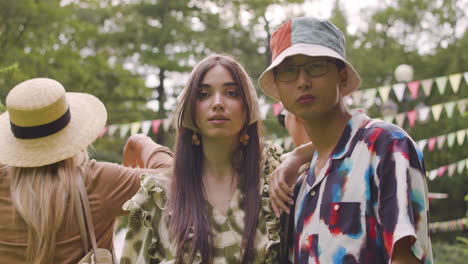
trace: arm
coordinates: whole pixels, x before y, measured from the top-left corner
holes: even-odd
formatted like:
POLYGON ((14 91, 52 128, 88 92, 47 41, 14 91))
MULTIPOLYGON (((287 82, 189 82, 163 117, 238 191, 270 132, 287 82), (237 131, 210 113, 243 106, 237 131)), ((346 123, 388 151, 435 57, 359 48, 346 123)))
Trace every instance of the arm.
POLYGON ((298 171, 301 166, 311 160, 315 151, 314 145, 310 142, 298 147, 291 152, 283 155, 281 164, 274 172, 269 175, 270 189, 270 196, 272 200, 272 206, 275 213, 279 218, 281 211, 285 211, 288 215, 290 212, 289 206, 294 202, 292 198, 293 194, 293 188, 299 175, 298 171))
MULTIPOLYGON (((142 134, 138 134, 130 136, 125 145, 123 151, 123 165, 128 167, 137 168, 167 168, 173 165, 173 154, 168 148, 163 146, 156 143, 149 137, 142 134)), ((152 172, 147 170, 146 170, 148 172, 152 172)))
POLYGON ((401 239, 397 241, 394 247, 391 264, 417 264, 422 263, 413 253, 411 249, 412 244, 411 241, 411 237, 408 236, 401 239))

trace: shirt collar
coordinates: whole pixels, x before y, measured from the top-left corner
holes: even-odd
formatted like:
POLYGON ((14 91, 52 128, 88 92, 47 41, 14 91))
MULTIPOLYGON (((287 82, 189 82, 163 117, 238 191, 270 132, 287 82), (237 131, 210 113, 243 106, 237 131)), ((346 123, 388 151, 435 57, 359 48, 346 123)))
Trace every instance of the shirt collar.
POLYGON ((357 109, 352 111, 351 112, 352 116, 346 125, 334 150, 331 156, 333 160, 334 159, 341 159, 348 151, 350 147, 352 142, 352 138, 356 135, 357 131, 361 128, 368 122, 370 118, 366 115, 362 109, 357 109))

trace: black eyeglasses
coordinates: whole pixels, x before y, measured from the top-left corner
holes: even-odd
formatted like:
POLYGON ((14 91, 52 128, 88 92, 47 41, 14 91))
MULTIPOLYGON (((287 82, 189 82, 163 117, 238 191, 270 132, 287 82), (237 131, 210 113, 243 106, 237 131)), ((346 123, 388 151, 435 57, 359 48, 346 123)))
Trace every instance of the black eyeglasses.
POLYGON ((317 77, 326 74, 329 70, 329 63, 334 64, 338 63, 334 60, 326 59, 320 59, 322 60, 317 60, 305 63, 301 65, 280 65, 275 68, 275 75, 277 80, 283 82, 291 82, 297 80, 299 74, 300 68, 304 68, 305 72, 311 77, 317 77))

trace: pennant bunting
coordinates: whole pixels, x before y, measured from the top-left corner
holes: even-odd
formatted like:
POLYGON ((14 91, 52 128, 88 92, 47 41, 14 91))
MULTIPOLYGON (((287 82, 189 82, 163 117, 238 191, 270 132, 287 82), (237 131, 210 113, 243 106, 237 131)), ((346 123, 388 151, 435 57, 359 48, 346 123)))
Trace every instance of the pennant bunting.
POLYGON ((457 102, 457 106, 459 111, 462 116, 465 115, 466 108, 468 101, 468 100, 460 100, 457 102))
POLYGON ((436 83, 439 91, 442 96, 445 92, 446 85, 447 81, 447 77, 445 76, 440 77, 436 78, 436 83))
POLYGON ((460 83, 462 75, 460 73, 458 74, 453 74, 449 76, 449 81, 451 85, 452 89, 455 92, 453 93, 458 93, 460 83))
POLYGON ((427 140, 425 139, 421 140, 420 139, 417 143, 418 146, 421 151, 424 151, 424 149, 427 143, 427 140))
POLYGON ((418 112, 416 110, 412 110, 407 112, 408 122, 409 120, 409 126, 412 127, 413 127, 417 118, 417 116, 418 112))
POLYGON ((463 74, 465 81, 465 82, 468 86, 468 72, 466 72, 463 74))
POLYGON ((142 121, 141 129, 143 134, 146 135, 148 135, 150 128, 151 130, 152 121, 150 120, 144 120, 146 121, 142 121))
POLYGON ((405 115, 406 117, 405 113, 400 113, 395 116, 396 123, 399 127, 403 127, 403 126, 405 119, 405 115))
POLYGON ((446 164, 445 166, 443 166, 437 169, 437 176, 439 177, 443 176, 446 171, 447 171, 448 167, 446 164))
POLYGON ((432 137, 434 138, 430 138, 428 141, 428 150, 432 152, 437 142, 437 137, 432 137))
POLYGON ((431 110, 435 121, 438 121, 440 117, 443 107, 443 105, 441 104, 435 104, 437 105, 432 105, 431 110))
POLYGON ((282 109, 282 104, 280 103, 274 103, 273 105, 272 103, 273 113, 275 117, 279 114, 282 109))
POLYGON ((366 102, 365 102, 368 107, 369 107, 375 104, 376 95, 377 91, 375 88, 371 88, 373 89, 368 89, 364 90, 365 92, 365 98, 366 102))
POLYGON ((130 124, 123 124, 121 125, 120 126, 120 137, 123 138, 126 136, 130 129, 130 124))
POLYGON ((426 97, 429 97, 431 93, 432 89, 433 81, 433 79, 427 79, 422 81, 421 82, 421 86, 422 84, 423 91, 426 97))
POLYGON ((157 120, 152 120, 152 131, 154 135, 155 133, 155 136, 158 132, 160 126, 162 122, 162 120, 160 119, 155 119, 157 120))
POLYGON ((444 107, 446 111, 448 117, 451 118, 453 115, 456 104, 456 102, 452 101, 453 102, 448 102, 444 104, 444 107))
POLYGON ((105 126, 99 134, 98 137, 99 138, 103 137, 107 131, 108 130, 108 126, 105 126))
POLYGON ((398 101, 400 102, 404 99, 403 98, 405 92, 406 84, 404 83, 393 84, 393 90, 395 94, 398 101))
POLYGON ((130 124, 130 134, 133 135, 137 134, 140 128, 141 124, 140 122, 134 122, 130 124))
POLYGON ((437 170, 433 170, 431 171, 427 174, 429 179, 432 181, 433 180, 437 177, 437 170))
POLYGON ((448 176, 451 177, 452 177, 455 171, 457 166, 456 165, 455 163, 453 164, 448 165, 448 176))
POLYGON ((414 100, 417 99, 418 95, 419 85, 419 81, 412 81, 414 82, 410 82, 406 85, 408 85, 408 88, 412 96, 412 97, 414 100))
POLYGON ((463 145, 465 138, 466 134, 466 130, 461 130, 456 133, 458 143, 460 146, 463 145))
POLYGON ((456 135, 455 133, 451 133, 447 135, 447 143, 450 148, 454 145, 455 137, 456 139, 456 135))
POLYGON ((270 105, 268 104, 264 104, 260 106, 260 112, 262 121, 263 120, 265 120, 267 116, 267 114, 270 108, 270 105))
POLYGON ((352 100, 353 98, 354 105, 358 106, 361 105, 362 95, 363 97, 362 91, 359 90, 352 93, 352 100))
POLYGON ((383 103, 385 104, 388 100, 391 89, 391 87, 390 85, 386 85, 386 86, 379 87, 378 90, 380 97, 381 98, 383 103))
POLYGON ((437 137, 437 146, 438 150, 442 149, 444 145, 446 139, 446 135, 442 135, 442 136, 437 137))
POLYGON ((108 130, 108 134, 109 136, 113 136, 114 134, 117 130, 119 126, 117 125, 110 125, 108 130))
POLYGON ((423 121, 428 120, 430 111, 430 107, 426 106, 419 108, 418 111, 419 120, 423 121))
POLYGON ((466 166, 465 161, 461 161, 457 162, 457 173, 460 174, 462 173, 465 167, 466 166))

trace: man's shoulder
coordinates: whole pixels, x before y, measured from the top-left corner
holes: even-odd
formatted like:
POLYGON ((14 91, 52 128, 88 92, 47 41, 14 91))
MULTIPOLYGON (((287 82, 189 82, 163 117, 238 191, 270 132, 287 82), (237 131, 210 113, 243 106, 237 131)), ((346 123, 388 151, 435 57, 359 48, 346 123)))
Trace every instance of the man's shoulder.
POLYGON ((371 119, 365 127, 363 127, 363 135, 362 133, 364 139, 372 139, 373 141, 378 140, 390 141, 404 139, 409 139, 410 137, 405 130, 398 126, 381 120, 375 119, 371 119))

